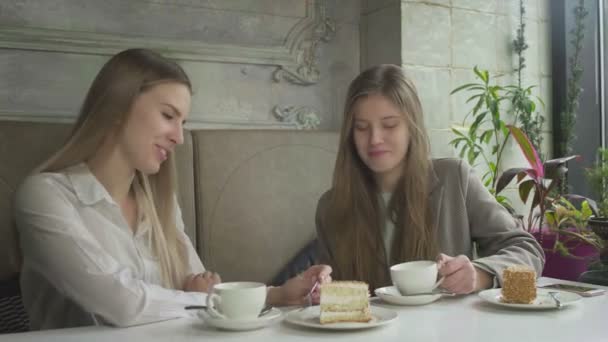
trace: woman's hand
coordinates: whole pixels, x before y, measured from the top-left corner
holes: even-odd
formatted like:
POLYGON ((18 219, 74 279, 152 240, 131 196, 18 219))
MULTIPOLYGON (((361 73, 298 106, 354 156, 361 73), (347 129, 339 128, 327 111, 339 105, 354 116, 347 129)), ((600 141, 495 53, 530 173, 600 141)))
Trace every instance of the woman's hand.
POLYGON ((320 285, 324 283, 331 282, 331 275, 332 270, 330 266, 324 265, 314 265, 301 274, 290 279, 281 286, 268 289, 268 294, 267 303, 271 305, 302 305, 307 303, 309 294, 316 282, 320 283, 314 290, 311 295, 313 304, 319 303, 320 297, 320 285))
POLYGON ((202 292, 209 293, 214 285, 221 283, 221 279, 218 273, 207 271, 203 272, 205 273, 193 274, 188 275, 184 284, 184 291, 191 292, 202 292))
POLYGON ((488 288, 492 286, 492 276, 487 272, 474 266, 467 256, 463 255, 452 257, 444 254, 440 254, 437 259, 439 275, 445 278, 440 286, 449 292, 459 294, 467 294, 484 289, 488 288))

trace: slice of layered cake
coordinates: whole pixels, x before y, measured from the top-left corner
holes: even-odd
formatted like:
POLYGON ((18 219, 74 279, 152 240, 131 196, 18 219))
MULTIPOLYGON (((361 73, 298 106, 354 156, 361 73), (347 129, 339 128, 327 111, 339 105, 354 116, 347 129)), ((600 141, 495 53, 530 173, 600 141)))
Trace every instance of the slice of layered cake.
POLYGON ((320 291, 320 323, 324 324, 342 322, 368 322, 372 319, 370 311, 368 285, 367 283, 356 281, 333 281, 333 282, 322 285, 320 291))
POLYGON ((515 266, 510 266, 503 271, 503 286, 501 291, 502 297, 502 301, 506 303, 523 304, 531 304, 536 298, 536 272, 528 266, 520 265, 513 265, 515 266))

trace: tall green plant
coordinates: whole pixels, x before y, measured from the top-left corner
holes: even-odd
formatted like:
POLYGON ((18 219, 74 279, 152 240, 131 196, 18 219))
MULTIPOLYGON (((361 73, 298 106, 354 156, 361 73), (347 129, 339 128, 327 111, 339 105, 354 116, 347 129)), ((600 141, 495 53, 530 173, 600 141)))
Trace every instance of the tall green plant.
POLYGON ((560 115, 561 133, 561 140, 558 146, 560 155, 564 155, 572 153, 574 141, 577 139, 574 130, 579 103, 580 94, 582 93, 581 81, 583 72, 583 67, 581 63, 581 52, 585 29, 584 20, 588 13, 586 9, 584 0, 579 0, 577 5, 574 9, 575 27, 569 32, 573 37, 570 42, 573 49, 573 54, 569 59, 570 75, 567 82, 567 92, 564 107, 560 115))
POLYGON ((501 93, 505 91, 501 86, 490 84, 490 76, 488 71, 474 67, 474 72, 479 83, 469 83, 456 88, 450 94, 454 94, 461 91, 468 91, 473 94, 467 99, 467 103, 475 102, 473 108, 465 117, 462 124, 465 128, 452 127, 452 132, 457 136, 450 142, 456 149, 460 148, 460 158, 466 157, 470 165, 476 165, 477 158, 481 157, 488 170, 482 177, 485 186, 494 189, 498 167, 500 163, 509 133, 502 115, 500 103, 506 99, 501 93), (473 121, 468 128, 466 123, 469 118, 473 121))
POLYGON ((513 49, 517 55, 517 66, 514 71, 517 75, 517 84, 502 86, 491 84, 489 72, 474 67, 475 78, 480 82, 462 85, 453 90, 451 94, 466 90, 472 94, 465 102, 474 104, 473 108, 465 117, 460 127, 453 127, 452 132, 457 136, 450 142, 456 149, 460 149, 460 158, 466 157, 471 165, 477 165, 480 158, 488 171, 481 177, 485 185, 505 207, 511 209, 507 198, 495 192, 497 178, 503 156, 504 149, 509 139, 510 132, 506 127, 506 120, 511 121, 511 125, 517 125, 529 136, 533 145, 537 151, 541 151, 542 136, 541 132, 544 119, 537 111, 537 103, 544 105, 541 99, 532 95, 533 86, 522 87, 522 72, 526 66, 524 53, 528 46, 525 37, 525 29, 523 0, 520 0, 520 21, 513 44, 513 49))
POLYGON ((471 95, 465 102, 474 104, 472 110, 465 116, 461 127, 452 127, 452 132, 457 136, 449 143, 459 150, 460 158, 466 158, 471 165, 477 165, 480 157, 487 170, 482 176, 483 183, 495 196, 500 203, 511 210, 511 207, 507 198, 495 192, 496 184, 501 163, 504 157, 504 151, 510 135, 506 120, 511 119, 511 126, 518 122, 520 117, 535 112, 537 106, 532 92, 533 86, 524 88, 514 85, 501 86, 491 83, 489 72, 475 67, 474 72, 479 82, 465 84, 453 90, 451 94, 467 90, 471 95), (502 112, 503 102, 508 103, 509 107, 506 113, 502 112))
MULTIPOLYGON (((522 88, 522 71, 526 66, 524 53, 529 47, 525 38, 525 33, 526 25, 524 20, 525 12, 525 8, 522 0, 520 0, 519 13, 519 26, 516 33, 516 37, 513 41, 512 45, 517 57, 518 64, 515 70, 517 74, 517 86, 508 86, 510 93, 511 106, 513 112, 515 112, 521 126, 521 128, 528 137, 535 148, 542 156, 541 147, 543 139, 542 134, 542 128, 545 118, 537 112, 535 104, 529 101, 530 94, 526 92, 526 89, 522 88)), ((542 100, 538 99, 543 105, 542 100)))

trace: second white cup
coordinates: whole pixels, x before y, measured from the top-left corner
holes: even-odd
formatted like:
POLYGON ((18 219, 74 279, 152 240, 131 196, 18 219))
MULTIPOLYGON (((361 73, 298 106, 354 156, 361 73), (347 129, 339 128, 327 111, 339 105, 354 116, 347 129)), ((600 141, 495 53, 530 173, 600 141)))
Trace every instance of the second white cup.
POLYGON ((392 282, 402 295, 412 295, 431 292, 442 283, 443 277, 437 281, 438 269, 436 261, 415 261, 398 264, 391 266, 390 270, 392 282))

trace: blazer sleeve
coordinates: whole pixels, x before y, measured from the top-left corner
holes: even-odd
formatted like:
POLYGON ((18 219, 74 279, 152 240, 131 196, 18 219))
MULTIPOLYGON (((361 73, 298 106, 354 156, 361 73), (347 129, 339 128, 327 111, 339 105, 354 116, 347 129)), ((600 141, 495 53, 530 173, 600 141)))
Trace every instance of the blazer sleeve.
POLYGON ((545 258, 542 248, 533 236, 525 231, 521 225, 503 206, 498 203, 494 197, 484 186, 478 176, 468 164, 461 161, 460 166, 460 173, 462 181, 467 212, 472 238, 477 244, 479 258, 473 261, 474 265, 494 275, 499 284, 502 284, 502 274, 504 269, 510 265, 521 264, 531 266, 539 277, 542 272, 545 258))

